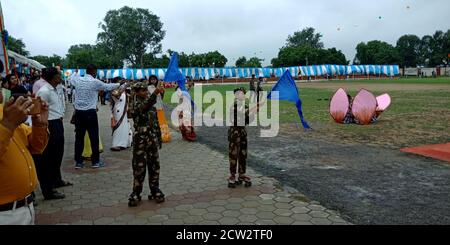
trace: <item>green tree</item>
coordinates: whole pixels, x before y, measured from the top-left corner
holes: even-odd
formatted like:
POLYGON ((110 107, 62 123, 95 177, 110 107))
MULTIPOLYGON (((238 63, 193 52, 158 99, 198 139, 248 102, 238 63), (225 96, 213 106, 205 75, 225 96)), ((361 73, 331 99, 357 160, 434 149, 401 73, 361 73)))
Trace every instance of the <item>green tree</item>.
POLYGON ((100 57, 95 57, 94 52, 95 47, 94 45, 86 44, 82 44, 78 45, 74 45, 69 48, 68 53, 66 59, 66 67, 75 68, 83 68, 87 67, 87 65, 95 63, 95 62, 100 57))
POLYGON ((447 61, 448 57, 449 52, 450 54, 450 29, 446 32, 441 31, 437 31, 432 35, 426 35, 422 37, 419 52, 418 62, 420 65, 433 67, 434 66, 441 65, 447 61))
POLYGON ((250 58, 246 63, 246 67, 259 68, 263 67, 262 66, 262 59, 260 59, 257 57, 252 57, 254 58, 250 58))
POLYGON ((155 15, 147 9, 136 8, 136 9, 125 6, 118 10, 109 10, 100 26, 102 32, 98 34, 98 42, 106 45, 113 53, 115 57, 119 57, 124 60, 132 64, 133 67, 144 67, 144 56, 146 53, 155 55, 161 52, 162 47, 161 42, 165 36, 165 32, 163 29, 163 24, 158 16, 155 15))
POLYGON ((190 56, 190 60, 193 67, 205 67, 208 66, 204 64, 208 63, 206 61, 206 55, 204 54, 193 54, 191 55, 190 56))
POLYGON ((280 50, 278 57, 272 60, 272 67, 298 66, 312 65, 329 64, 334 64, 347 65, 348 63, 345 56, 341 51, 334 48, 330 49, 317 49, 307 45, 297 46, 285 47, 280 50))
POLYGON ((343 53, 335 48, 327 49, 324 48, 324 44, 321 42, 322 34, 316 32, 314 28, 310 27, 304 29, 289 36, 288 37, 286 46, 282 47, 279 52, 278 56, 271 61, 273 67, 294 66, 316 65, 323 64, 340 64, 345 65, 349 63, 343 53))
POLYGON ((416 67, 419 62, 421 46, 421 40, 418 36, 414 35, 405 35, 401 37, 400 37, 397 43, 396 49, 398 50, 400 61, 399 65, 402 67, 416 67))
POLYGON ((179 54, 179 63, 180 67, 224 67, 228 61, 226 57, 219 52, 217 51, 213 51, 215 52, 210 52, 202 54, 198 54, 192 53, 191 55, 187 55, 183 53, 179 54))
POLYGON ((151 54, 145 54, 143 57, 143 67, 148 68, 167 68, 170 62, 170 57, 165 54, 161 56, 163 57, 158 58, 155 56, 151 54))
POLYGON ((207 67, 217 67, 221 68, 225 66, 228 61, 226 57, 219 52, 217 51, 212 51, 214 52, 209 52, 205 54, 206 63, 207 67))
POLYGON ((324 64, 332 64, 343 65, 347 65, 350 63, 349 62, 346 58, 346 57, 342 52, 341 50, 337 50, 336 48, 332 48, 330 49, 325 50, 326 52, 322 54, 324 55, 319 55, 319 59, 321 59, 319 63, 324 64))
POLYGON ((428 66, 430 63, 433 51, 433 37, 429 35, 425 35, 421 40, 420 52, 419 59, 419 63, 424 66, 428 66))
POLYGON ((238 67, 241 68, 246 66, 247 62, 247 60, 245 56, 238 58, 235 64, 237 68, 238 67))
POLYGON ((98 44, 94 46, 93 52, 94 52, 93 56, 96 57, 94 64, 101 68, 112 68, 117 69, 122 68, 124 64, 123 59, 120 58, 116 53, 112 52, 111 51, 110 47, 107 46, 103 43, 98 43, 98 44))
POLYGON ((28 56, 30 55, 29 51, 26 50, 26 46, 22 39, 17 39, 12 36, 9 36, 8 46, 7 47, 8 49, 17 53, 24 56, 28 56))
POLYGON ((430 48, 431 53, 430 54, 430 60, 429 65, 431 66, 435 66, 442 65, 447 59, 448 55, 450 52, 450 30, 449 30, 445 33, 442 31, 436 31, 434 35, 432 36, 430 48))
POLYGON ((324 45, 322 41, 321 43, 322 34, 318 33, 315 33, 315 29, 311 27, 307 27, 309 28, 306 28, 301 31, 296 32, 291 36, 290 34, 288 37, 286 46, 302 46, 307 45, 313 48, 320 49, 324 48, 324 45))
POLYGON ((72 68, 85 68, 89 64, 94 64, 100 68, 108 69, 113 68, 117 69, 123 67, 123 60, 117 57, 114 57, 113 54, 109 53, 109 48, 104 46, 101 42, 100 44, 94 45, 86 44, 74 45, 69 48, 64 64, 65 67, 72 68))
POLYGON ((40 55, 32 57, 29 57, 34 60, 35 60, 43 65, 47 67, 58 66, 56 65, 63 66, 64 66, 64 62, 65 62, 63 58, 55 54, 52 56, 46 56, 40 55))
POLYGON ((399 63, 400 59, 397 49, 391 45, 385 42, 376 40, 366 43, 362 42, 356 47, 357 53, 355 58, 354 63, 359 64, 381 64, 379 65, 388 64, 394 64, 399 63))
POLYGON ((190 67, 190 59, 189 55, 188 55, 183 52, 179 53, 179 67, 190 67))

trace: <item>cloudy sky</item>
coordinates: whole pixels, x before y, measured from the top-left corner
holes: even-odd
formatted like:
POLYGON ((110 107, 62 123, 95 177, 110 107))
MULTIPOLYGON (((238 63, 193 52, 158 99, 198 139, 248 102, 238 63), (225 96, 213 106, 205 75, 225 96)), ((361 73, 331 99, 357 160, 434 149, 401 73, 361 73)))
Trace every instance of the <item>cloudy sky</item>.
POLYGON ((323 42, 327 48, 335 47, 343 51, 349 60, 353 60, 358 42, 379 39, 394 44, 402 34, 415 34, 420 36, 433 33, 437 30, 450 30, 449 14, 450 10, 450 2, 446 0, 277 0, 65 0, 1 0, 6 27, 12 36, 23 39, 32 55, 48 55, 57 54, 64 57, 70 45, 84 43, 94 44, 99 30, 98 25, 109 9, 117 9, 125 5, 136 7, 147 8, 160 17, 167 33, 163 43, 163 50, 169 49, 191 53, 195 53, 217 50, 224 54, 229 60, 229 64, 234 64, 239 56, 256 56, 265 59, 264 65, 268 65, 273 57, 276 57, 280 47, 284 45, 288 35, 309 26, 313 27, 323 35, 323 42))

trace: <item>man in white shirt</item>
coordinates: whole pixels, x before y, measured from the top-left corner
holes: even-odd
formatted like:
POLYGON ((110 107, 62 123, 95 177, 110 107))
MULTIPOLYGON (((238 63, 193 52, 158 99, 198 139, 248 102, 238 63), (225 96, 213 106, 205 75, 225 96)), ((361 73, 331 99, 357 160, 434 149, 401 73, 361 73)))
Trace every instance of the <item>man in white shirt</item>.
POLYGON ((64 99, 61 95, 58 88, 61 82, 61 74, 57 69, 52 67, 47 69, 44 78, 44 82, 42 86, 39 90, 36 95, 49 104, 49 116, 48 120, 49 124, 48 128, 50 133, 49 141, 46 148, 41 156, 34 156, 38 177, 43 195, 45 200, 64 199, 65 195, 56 191, 56 188, 72 185, 72 184, 62 180, 61 173, 61 165, 64 153, 64 142, 65 144, 64 133, 63 119, 65 112, 65 104, 64 99))
POLYGON ((104 163, 100 161, 99 144, 99 129, 97 112, 98 96, 98 92, 104 90, 110 91, 119 88, 120 84, 107 84, 95 78, 97 75, 97 67, 94 65, 88 65, 86 72, 86 76, 82 77, 78 76, 78 73, 74 73, 69 79, 69 83, 75 87, 74 95, 75 99, 74 103, 75 111, 75 126, 76 130, 75 153, 75 160, 76 164, 75 168, 79 169, 84 167, 82 154, 84 147, 84 138, 87 130, 91 142, 92 154, 92 168, 96 169, 104 166, 104 163))

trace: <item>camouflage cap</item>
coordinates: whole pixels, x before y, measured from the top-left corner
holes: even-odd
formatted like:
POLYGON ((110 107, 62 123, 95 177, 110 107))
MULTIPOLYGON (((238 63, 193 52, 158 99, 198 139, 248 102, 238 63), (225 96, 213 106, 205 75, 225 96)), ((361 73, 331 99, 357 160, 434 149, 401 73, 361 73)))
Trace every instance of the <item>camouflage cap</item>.
POLYGON ((133 84, 132 88, 135 90, 146 89, 149 87, 148 83, 146 82, 138 82, 134 84, 133 84))

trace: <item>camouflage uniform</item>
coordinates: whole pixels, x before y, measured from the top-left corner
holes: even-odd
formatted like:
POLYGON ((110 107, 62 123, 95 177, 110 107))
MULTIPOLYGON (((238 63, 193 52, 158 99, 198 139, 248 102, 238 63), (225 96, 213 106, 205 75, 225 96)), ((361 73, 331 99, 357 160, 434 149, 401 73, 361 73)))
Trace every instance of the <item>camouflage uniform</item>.
POLYGON ((255 81, 252 77, 252 81, 251 79, 249 89, 251 94, 250 95, 250 100, 251 102, 255 102, 257 100, 256 98, 257 94, 257 90, 256 85, 257 85, 257 81, 255 81))
POLYGON ((249 107, 245 102, 240 102, 236 101, 231 109, 232 126, 229 129, 228 134, 229 146, 229 150, 230 170, 231 176, 229 180, 229 188, 235 188, 235 183, 234 183, 238 168, 238 162, 239 164, 239 175, 238 184, 242 184, 242 182, 246 182, 246 186, 251 185, 250 179, 246 175, 248 148, 247 131, 245 126, 249 125, 250 122, 249 107))
MULTIPOLYGON (((133 106, 133 111, 132 115, 134 123, 134 127, 135 131, 133 137, 134 146, 133 147, 133 158, 132 162, 134 179, 133 186, 133 192, 130 197, 130 202, 136 198, 140 201, 140 196, 143 190, 143 186, 145 179, 147 168, 149 172, 149 184, 151 191, 150 199, 165 198, 159 188, 160 166, 159 153, 162 143, 158 120, 154 105, 157 101, 157 96, 155 92, 147 99, 136 97, 133 106)), ((138 89, 147 89, 147 85, 143 83, 139 83, 133 88, 138 89)))

